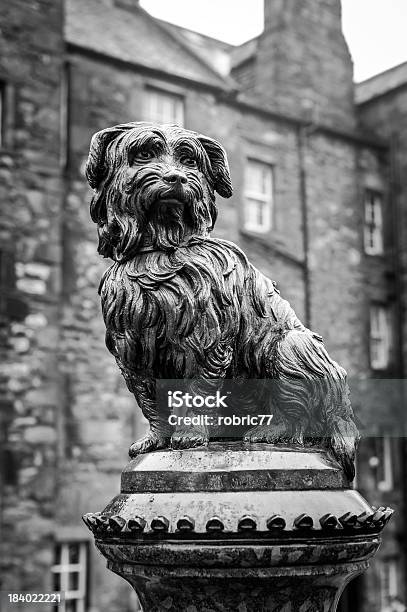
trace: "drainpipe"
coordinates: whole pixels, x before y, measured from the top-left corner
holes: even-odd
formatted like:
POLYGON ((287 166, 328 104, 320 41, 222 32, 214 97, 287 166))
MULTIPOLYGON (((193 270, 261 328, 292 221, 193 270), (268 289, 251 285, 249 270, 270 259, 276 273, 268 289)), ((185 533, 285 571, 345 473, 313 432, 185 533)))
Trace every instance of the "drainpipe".
POLYGON ((303 270, 304 292, 304 305, 305 323, 306 327, 311 328, 311 294, 309 260, 309 215, 307 193, 307 177, 305 163, 305 154, 307 149, 308 133, 308 125, 301 125, 297 131, 297 143, 299 170, 299 177, 300 197, 302 220, 302 229, 304 261, 303 270))
MULTIPOLYGON (((403 247, 402 218, 400 206, 401 170, 398 161, 400 157, 399 137, 397 132, 392 132, 390 139, 390 200, 393 244, 392 253, 392 264, 394 272, 394 291, 396 303, 395 323, 396 331, 396 362, 395 375, 398 380, 399 389, 400 405, 405 406, 407 398, 405 397, 404 378, 403 323, 403 274, 402 251, 403 247)), ((404 420, 402 436, 400 443, 402 495, 402 503, 404 512, 407 508, 407 436, 406 423, 404 420)), ((405 577, 403 584, 407 585, 407 560, 405 555, 403 561, 404 565, 403 569, 405 577)), ((402 535, 403 547, 405 551, 407 544, 407 534, 405 529, 402 535)), ((406 591, 403 597, 407 596, 406 591)))

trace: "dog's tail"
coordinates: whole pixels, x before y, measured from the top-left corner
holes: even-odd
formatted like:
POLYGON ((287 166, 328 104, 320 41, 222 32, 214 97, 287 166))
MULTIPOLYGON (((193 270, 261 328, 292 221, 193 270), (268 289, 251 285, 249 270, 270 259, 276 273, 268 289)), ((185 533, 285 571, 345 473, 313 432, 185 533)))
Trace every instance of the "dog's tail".
POLYGON ((359 436, 353 417, 353 413, 350 402, 345 370, 329 357, 320 337, 309 330, 283 330, 274 346, 272 358, 272 375, 276 382, 276 391, 274 399, 282 419, 286 421, 291 431, 296 432, 296 438, 311 443, 318 442, 329 450, 341 465, 349 480, 354 479, 354 463, 355 451, 359 436))
POLYGON ((332 424, 332 432, 328 440, 328 446, 334 456, 341 465, 346 475, 351 482, 355 476, 355 467, 354 463, 355 457, 356 447, 360 437, 359 433, 353 420, 337 417, 332 424))

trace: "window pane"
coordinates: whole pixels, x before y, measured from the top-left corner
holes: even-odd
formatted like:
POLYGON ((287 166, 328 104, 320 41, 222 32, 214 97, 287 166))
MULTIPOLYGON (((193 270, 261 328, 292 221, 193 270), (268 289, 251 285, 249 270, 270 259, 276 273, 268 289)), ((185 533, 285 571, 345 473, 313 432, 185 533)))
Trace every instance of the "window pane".
POLYGON ((61 552, 62 548, 60 544, 58 544, 55 546, 54 553, 54 562, 55 564, 59 564, 61 561, 61 552))
POLYGON ((53 587, 54 591, 59 591, 61 590, 61 586, 60 575, 59 573, 54 573, 53 578, 53 587))
POLYGON ((244 219, 245 227, 250 230, 262 232, 268 231, 271 227, 272 207, 273 204, 272 199, 272 177, 272 167, 265 163, 254 160, 248 160, 245 175, 245 204, 244 219))
POLYGON ((146 107, 145 112, 147 120, 160 123, 176 123, 182 126, 183 124, 183 107, 184 103, 182 97, 177 95, 156 90, 148 90, 146 93, 146 107))
POLYGON ((78 563, 79 561, 79 544, 75 543, 71 544, 69 544, 68 549, 68 562, 71 563, 78 563))
POLYGON ((0 147, 3 146, 4 132, 4 122, 5 116, 4 118, 5 103, 4 105, 5 99, 5 84, 0 82, 0 147))
POLYGON ((393 469, 392 446, 392 440, 390 436, 385 436, 376 440, 376 445, 377 449, 376 453, 380 460, 377 472, 377 488, 381 491, 390 491, 393 487, 393 469))
POLYGON ((378 338, 376 337, 380 335, 380 322, 379 324, 380 316, 380 309, 377 307, 372 307, 371 310, 371 336, 374 338, 378 338))
POLYGON ((373 208, 370 201, 368 201, 366 202, 365 211, 365 218, 367 223, 370 224, 372 223, 373 219, 373 208))
POLYGON ((73 541, 55 545, 55 558, 59 561, 51 568, 53 576, 53 587, 55 591, 62 591, 66 593, 67 600, 58 605, 58 609, 62 612, 85 612, 84 603, 86 596, 86 579, 88 568, 88 548, 86 542, 81 542, 73 541))
POLYGON ((77 572, 70 572, 68 578, 68 590, 72 590, 75 591, 79 589, 79 573, 77 572))
POLYGON ((391 604, 393 599, 398 596, 397 571, 397 562, 393 560, 384 560, 381 565, 380 580, 380 585, 382 604, 382 608, 390 609, 389 607, 391 604))
POLYGON ((257 211, 257 223, 259 226, 263 226, 264 224, 264 203, 262 202, 258 202, 257 211))
POLYGON ((262 192, 267 195, 271 193, 271 174, 270 169, 263 165, 262 170, 262 192))
POLYGON ((246 217, 246 223, 256 227, 259 223, 259 218, 262 214, 258 212, 261 211, 261 203, 256 200, 249 199, 247 200, 246 217))
POLYGON ((264 193, 264 172, 262 167, 259 163, 253 162, 249 162, 249 183, 248 188, 252 191, 260 194, 264 193))
POLYGON ((383 251, 383 232, 382 209, 383 198, 382 194, 368 189, 365 193, 365 217, 364 240, 366 253, 372 255, 381 254, 383 251))
POLYGON ((371 367, 374 369, 383 369, 388 367, 390 354, 391 340, 391 332, 390 315, 387 308, 384 306, 377 306, 373 305, 370 310, 370 351, 371 367))
POLYGON ((77 601, 75 600, 66 600, 65 605, 65 612, 77 612, 77 601))

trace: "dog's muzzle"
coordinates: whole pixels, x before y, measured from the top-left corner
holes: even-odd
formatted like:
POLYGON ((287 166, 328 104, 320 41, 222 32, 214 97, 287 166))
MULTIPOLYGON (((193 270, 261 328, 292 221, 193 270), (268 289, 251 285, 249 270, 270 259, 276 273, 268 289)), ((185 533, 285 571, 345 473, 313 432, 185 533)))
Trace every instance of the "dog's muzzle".
POLYGON ((175 186, 187 184, 188 180, 186 174, 180 170, 175 169, 169 171, 162 176, 162 180, 166 183, 171 184, 169 185, 175 186))

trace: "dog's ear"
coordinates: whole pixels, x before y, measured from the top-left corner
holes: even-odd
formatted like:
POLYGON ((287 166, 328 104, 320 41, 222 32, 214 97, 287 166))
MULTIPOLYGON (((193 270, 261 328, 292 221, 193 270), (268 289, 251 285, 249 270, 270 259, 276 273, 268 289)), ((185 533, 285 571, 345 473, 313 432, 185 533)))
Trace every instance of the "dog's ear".
POLYGON ((123 132, 124 126, 118 125, 102 130, 94 134, 91 140, 90 149, 85 169, 86 177, 90 186, 94 189, 98 189, 102 181, 108 172, 108 165, 106 162, 106 150, 108 146, 117 136, 123 132))
POLYGON ((89 184, 94 189, 98 189, 101 183, 108 173, 109 167, 106 158, 106 153, 108 145, 119 136, 124 133, 135 128, 139 128, 144 126, 151 125, 149 122, 131 122, 117 125, 101 130, 94 134, 91 140, 90 149, 85 169, 85 174, 89 184))
POLYGON ((211 165, 214 178, 214 188, 223 198, 230 198, 233 192, 228 162, 226 152, 220 143, 213 139, 203 135, 199 134, 198 139, 207 153, 211 165))

